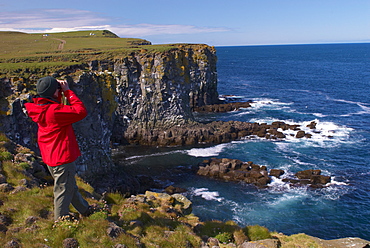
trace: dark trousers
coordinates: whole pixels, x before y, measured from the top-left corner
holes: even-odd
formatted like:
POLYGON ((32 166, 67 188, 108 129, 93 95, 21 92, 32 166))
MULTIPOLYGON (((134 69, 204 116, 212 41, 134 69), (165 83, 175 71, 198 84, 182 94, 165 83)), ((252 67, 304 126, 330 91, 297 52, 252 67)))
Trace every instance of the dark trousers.
POLYGON ((54 179, 54 217, 56 220, 60 217, 69 215, 69 206, 71 203, 77 211, 82 214, 86 212, 89 206, 88 201, 84 200, 80 193, 79 193, 75 178, 76 171, 75 162, 70 163, 54 167, 48 166, 49 171, 54 179))

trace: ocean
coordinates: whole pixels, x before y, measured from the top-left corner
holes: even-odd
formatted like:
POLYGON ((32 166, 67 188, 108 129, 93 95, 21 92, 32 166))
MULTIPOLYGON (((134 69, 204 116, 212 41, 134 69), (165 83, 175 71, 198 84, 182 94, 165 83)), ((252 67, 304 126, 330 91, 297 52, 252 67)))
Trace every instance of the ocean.
POLYGON ((125 169, 138 174, 149 174, 162 183, 188 189, 185 194, 193 203, 193 213, 203 220, 233 220, 242 226, 257 224, 288 235, 299 233, 304 233, 325 239, 331 239, 347 237, 359 237, 370 241, 370 96, 370 44, 322 44, 314 45, 245 46, 241 47, 217 47, 218 92, 235 100, 244 101, 253 100, 252 107, 222 114, 196 114, 196 118, 201 121, 224 120, 236 120, 249 122, 268 123, 278 121, 305 126, 313 120, 318 124, 312 138, 295 139, 288 135, 286 139, 276 141, 254 138, 208 147, 150 148, 126 152, 125 169), (256 164, 265 166, 269 169, 282 169, 287 173, 281 177, 292 175, 299 170, 320 169, 323 175, 329 175, 333 181, 324 188, 314 189, 307 187, 293 187, 280 179, 274 178, 267 188, 260 189, 253 186, 239 183, 223 182, 194 175, 186 169, 210 157, 239 159, 243 161, 252 161, 256 164))

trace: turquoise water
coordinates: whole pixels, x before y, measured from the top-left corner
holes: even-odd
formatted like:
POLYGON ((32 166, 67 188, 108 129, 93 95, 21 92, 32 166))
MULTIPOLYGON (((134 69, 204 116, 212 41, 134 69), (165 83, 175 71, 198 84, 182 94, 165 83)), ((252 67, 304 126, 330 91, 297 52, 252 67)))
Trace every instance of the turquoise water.
POLYGON ((219 88, 219 95, 231 95, 236 99, 254 101, 251 108, 229 113, 215 115, 211 114, 197 115, 198 120, 237 120, 260 123, 278 121, 305 126, 312 121, 318 122, 316 131, 311 139, 300 139, 290 138, 279 141, 270 141, 254 138, 205 148, 157 149, 144 150, 126 159, 127 168, 152 175, 159 181, 188 189, 186 196, 194 202, 193 212, 204 220, 216 219, 223 220, 233 220, 242 225, 251 225, 258 224, 286 234, 303 233, 327 239, 357 236, 370 241, 370 126, 370 44, 330 44, 320 45, 263 46, 249 47, 217 47, 219 88), (274 178, 267 189, 258 189, 250 185, 222 182, 197 176, 184 169, 197 164, 208 157, 232 158, 249 161, 272 168, 284 169, 289 175, 303 169, 322 169, 322 174, 331 176, 333 182, 324 189, 296 188, 274 178))

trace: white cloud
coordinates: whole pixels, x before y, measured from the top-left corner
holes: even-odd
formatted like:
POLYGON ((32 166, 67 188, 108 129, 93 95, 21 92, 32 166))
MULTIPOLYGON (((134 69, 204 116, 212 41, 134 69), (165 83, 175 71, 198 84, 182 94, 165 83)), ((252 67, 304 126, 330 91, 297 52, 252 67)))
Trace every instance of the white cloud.
POLYGON ((195 34, 202 33, 221 32, 229 31, 224 28, 218 28, 200 27, 189 25, 167 25, 145 24, 138 24, 136 25, 123 25, 111 27, 112 31, 120 35, 129 36, 146 36, 166 34, 195 34))
POLYGON ((120 36, 127 37, 142 37, 154 35, 171 34, 192 34, 216 32, 223 32, 228 31, 226 28, 200 27, 189 25, 168 25, 146 24, 135 24, 131 25, 125 24, 106 24, 112 21, 106 18, 99 17, 96 13, 88 11, 72 9, 40 9, 24 12, 0 12, 0 31, 17 31, 31 33, 41 33, 46 32, 50 33, 55 32, 60 32, 84 30, 100 30, 105 29, 110 30, 120 36))

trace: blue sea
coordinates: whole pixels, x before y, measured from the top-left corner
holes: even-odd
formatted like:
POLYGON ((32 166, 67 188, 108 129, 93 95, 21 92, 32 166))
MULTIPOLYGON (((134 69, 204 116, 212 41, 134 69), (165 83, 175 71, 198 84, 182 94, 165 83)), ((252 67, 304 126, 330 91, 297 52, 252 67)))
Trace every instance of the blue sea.
POLYGON ((312 45, 247 46, 241 47, 217 47, 218 65, 218 92, 235 100, 244 101, 253 100, 252 107, 224 114, 197 114, 196 118, 203 121, 220 120, 236 120, 249 122, 268 123, 278 121, 305 126, 314 120, 317 124, 316 130, 305 130, 312 133, 312 138, 295 139, 288 135, 287 139, 275 141, 256 138, 242 140, 210 147, 165 148, 154 148, 138 151, 125 159, 126 170, 150 174, 163 183, 188 189, 186 195, 193 203, 193 213, 203 220, 233 220, 242 226, 257 224, 288 235, 299 233, 304 233, 325 239, 331 239, 347 237, 359 237, 370 241, 370 79, 370 44, 322 44, 312 45), (185 169, 211 157, 239 159, 266 166, 269 170, 275 168, 285 170, 287 176, 304 169, 321 169, 323 175, 329 175, 333 181, 324 188, 294 187, 275 177, 267 188, 259 189, 253 186, 239 183, 223 182, 194 175, 185 169))

